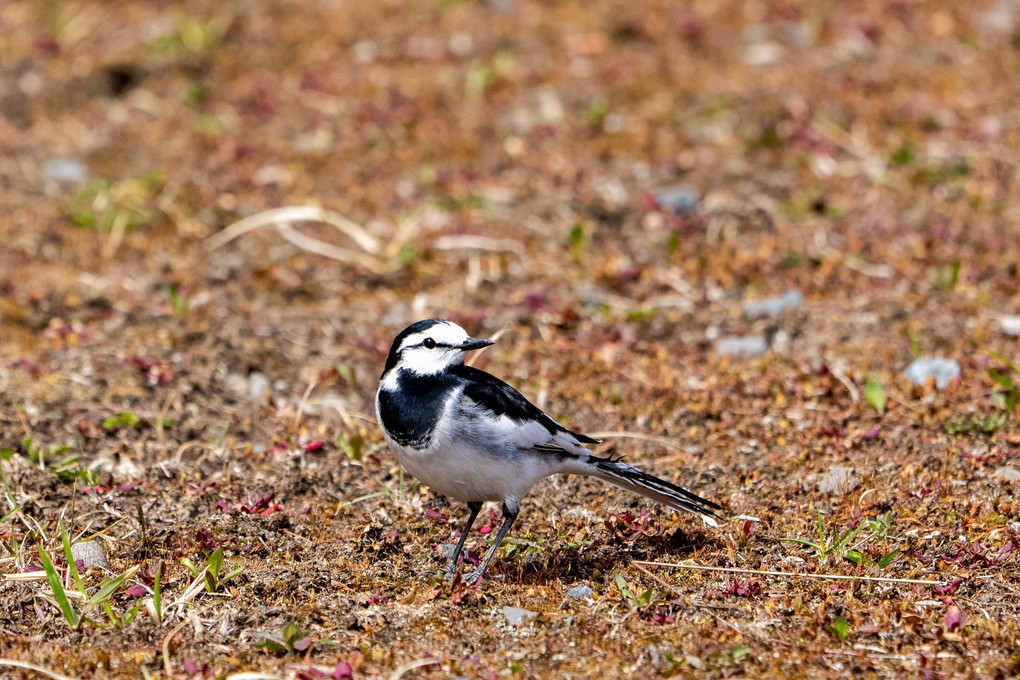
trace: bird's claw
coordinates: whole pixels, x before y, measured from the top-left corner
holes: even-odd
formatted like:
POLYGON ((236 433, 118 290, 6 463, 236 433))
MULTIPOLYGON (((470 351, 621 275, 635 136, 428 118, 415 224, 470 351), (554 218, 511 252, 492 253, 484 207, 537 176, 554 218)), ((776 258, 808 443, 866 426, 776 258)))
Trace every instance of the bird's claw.
POLYGON ((476 570, 464 576, 462 580, 469 586, 474 586, 481 581, 484 574, 484 569, 476 569, 476 570))
POLYGON ((457 571, 455 566, 448 564, 447 566, 434 570, 430 569, 423 572, 426 577, 433 577, 442 580, 450 580, 457 571))

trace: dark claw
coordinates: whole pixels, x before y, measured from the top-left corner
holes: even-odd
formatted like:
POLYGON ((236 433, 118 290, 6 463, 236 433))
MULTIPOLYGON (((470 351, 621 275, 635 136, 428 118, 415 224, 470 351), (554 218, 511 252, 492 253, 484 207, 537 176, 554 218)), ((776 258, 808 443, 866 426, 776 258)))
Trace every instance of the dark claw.
POLYGON ((432 569, 421 571, 422 575, 426 577, 434 577, 443 580, 450 580, 456 572, 456 568, 452 565, 446 565, 448 566, 438 569, 432 569))

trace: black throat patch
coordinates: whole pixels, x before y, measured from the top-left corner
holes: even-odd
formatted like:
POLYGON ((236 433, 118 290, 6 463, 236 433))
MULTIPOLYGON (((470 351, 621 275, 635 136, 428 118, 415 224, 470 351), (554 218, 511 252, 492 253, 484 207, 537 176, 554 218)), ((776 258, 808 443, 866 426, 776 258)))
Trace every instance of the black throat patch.
POLYGON ((423 449, 430 442, 437 423, 442 415, 448 396, 459 385, 457 377, 442 373, 430 375, 421 375, 402 369, 397 369, 397 388, 391 391, 381 390, 378 395, 380 419, 390 437, 400 445, 423 449))

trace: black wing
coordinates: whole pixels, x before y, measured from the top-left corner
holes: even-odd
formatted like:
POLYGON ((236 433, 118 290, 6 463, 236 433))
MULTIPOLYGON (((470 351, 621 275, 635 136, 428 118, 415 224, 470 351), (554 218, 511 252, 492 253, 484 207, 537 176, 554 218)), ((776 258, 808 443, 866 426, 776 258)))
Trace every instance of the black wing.
POLYGON ((578 432, 573 431, 561 425, 524 397, 521 393, 505 382, 482 370, 463 365, 451 368, 450 372, 463 379, 465 396, 498 416, 505 416, 518 423, 532 421, 540 423, 552 435, 559 433, 567 433, 583 443, 596 444, 601 441, 578 432))

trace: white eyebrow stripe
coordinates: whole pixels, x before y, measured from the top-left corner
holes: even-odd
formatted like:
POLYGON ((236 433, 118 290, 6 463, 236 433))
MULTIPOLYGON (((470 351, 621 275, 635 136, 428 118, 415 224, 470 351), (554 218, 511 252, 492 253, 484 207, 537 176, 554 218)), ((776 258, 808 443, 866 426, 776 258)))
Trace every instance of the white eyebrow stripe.
POLYGON ((420 344, 427 334, 423 332, 419 332, 406 337, 399 347, 398 351, 402 351, 408 347, 420 344))
POLYGON ((398 352, 408 348, 420 345, 423 340, 430 337, 436 341, 438 347, 455 348, 469 338, 468 334, 460 327, 448 321, 442 321, 426 329, 408 336, 401 342, 398 352))

